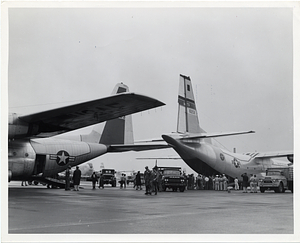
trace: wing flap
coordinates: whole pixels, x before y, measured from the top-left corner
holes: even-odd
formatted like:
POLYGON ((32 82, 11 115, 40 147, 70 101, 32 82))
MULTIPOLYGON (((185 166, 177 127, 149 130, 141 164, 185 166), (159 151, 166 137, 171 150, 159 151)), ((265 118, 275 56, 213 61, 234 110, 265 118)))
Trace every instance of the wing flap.
POLYGON ((128 145, 124 144, 126 145, 112 145, 108 146, 108 152, 118 152, 135 151, 143 151, 161 149, 170 148, 170 146, 166 144, 155 144, 137 145, 128 145))
POLYGON ((104 98, 73 105, 33 114, 19 117, 20 120, 33 124, 39 124, 39 133, 48 133, 61 131, 62 132, 70 131, 103 122, 109 120, 135 113, 149 109, 161 106, 165 104, 157 100, 146 96, 133 93, 122 93, 104 98))

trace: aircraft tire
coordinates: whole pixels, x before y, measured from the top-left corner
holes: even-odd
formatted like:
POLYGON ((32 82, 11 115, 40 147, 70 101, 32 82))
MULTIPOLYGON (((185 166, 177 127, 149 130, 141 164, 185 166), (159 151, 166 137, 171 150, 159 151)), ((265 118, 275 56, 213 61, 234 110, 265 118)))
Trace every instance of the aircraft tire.
POLYGON ((39 182, 38 181, 34 181, 34 185, 38 185, 39 182))
POLYGON ((266 189, 264 187, 260 187, 260 192, 263 193, 264 193, 266 189))
POLYGON ((179 188, 180 192, 184 192, 185 188, 183 187, 181 187, 179 188))
POLYGON ((282 182, 280 182, 278 189, 279 194, 280 193, 284 193, 285 191, 284 187, 282 182))
POLYGON ((32 181, 28 181, 28 185, 32 185, 32 181))

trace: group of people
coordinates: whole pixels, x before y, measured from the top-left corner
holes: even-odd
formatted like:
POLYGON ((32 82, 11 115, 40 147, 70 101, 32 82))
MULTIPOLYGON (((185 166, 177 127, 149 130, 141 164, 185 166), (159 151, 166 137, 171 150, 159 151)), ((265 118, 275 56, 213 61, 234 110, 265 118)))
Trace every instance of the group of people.
POLYGON ((228 179, 225 174, 221 175, 216 175, 214 179, 213 178, 214 190, 219 191, 227 191, 228 187, 228 179))
POLYGON ((241 176, 243 180, 242 184, 243 186, 243 193, 247 193, 248 191, 248 185, 250 185, 250 193, 257 193, 258 181, 258 179, 254 173, 254 175, 252 174, 250 175, 250 179, 247 174, 248 173, 245 173, 241 175, 241 176))
MULTIPOLYGON (((211 176, 207 177, 203 175, 199 174, 195 179, 193 174, 187 176, 183 174, 185 178, 186 182, 187 189, 194 189, 195 187, 200 190, 204 189, 209 190, 224 191, 228 191, 228 179, 225 174, 221 175, 211 176)), ((162 191, 162 176, 156 165, 151 171, 146 165, 144 174, 145 186, 146 190, 144 195, 151 195, 153 192, 156 196, 158 191, 162 191)), ((247 188, 250 184, 250 193, 257 193, 258 179, 255 174, 251 174, 249 179, 247 173, 241 174, 242 180, 243 194, 248 192, 247 188)), ((76 166, 76 169, 73 173, 72 179, 74 186, 74 191, 79 191, 79 187, 81 178, 81 172, 78 166, 76 166)), ((97 176, 95 172, 91 175, 92 185, 94 190, 96 188, 96 184, 99 180, 99 188, 104 188, 103 180, 97 176)), ((66 169, 65 180, 65 190, 70 190, 71 172, 71 168, 70 166, 66 169)), ((138 190, 142 190, 141 174, 139 170, 135 176, 134 187, 138 190)), ((126 188, 126 174, 122 174, 120 181, 120 188, 126 188)), ((234 180, 234 189, 239 191, 239 182, 237 176, 234 180)))
POLYGON ((153 191, 155 196, 156 194, 157 196, 157 192, 160 191, 161 179, 161 174, 156 165, 151 171, 146 165, 144 174, 145 184, 146 190, 145 195, 151 195, 153 191))
MULTIPOLYGON (((78 165, 77 167, 76 165, 76 169, 73 173, 73 174, 72 178, 74 187, 74 191, 79 191, 79 187, 81 178, 81 172, 78 165)), ((65 190, 70 190, 71 171, 71 166, 70 166, 66 169, 65 176, 65 190)))
POLYGON ((186 177, 186 181, 187 189, 190 190, 196 189, 199 190, 209 190, 226 191, 228 186, 228 179, 225 174, 221 175, 206 176, 204 175, 198 174, 196 178, 195 178, 193 174, 192 174, 185 176, 185 174, 182 174, 186 177))

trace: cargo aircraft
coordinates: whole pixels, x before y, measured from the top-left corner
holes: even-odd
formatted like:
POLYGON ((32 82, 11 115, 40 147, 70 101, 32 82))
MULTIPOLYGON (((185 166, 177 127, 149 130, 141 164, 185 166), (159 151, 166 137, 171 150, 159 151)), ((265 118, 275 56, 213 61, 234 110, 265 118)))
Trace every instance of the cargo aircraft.
MULTIPOLYGON (((150 142, 159 141, 166 141, 169 146, 172 147, 185 162, 188 166, 196 172, 208 176, 210 175, 225 174, 233 178, 238 177, 241 181, 241 175, 244 173, 258 175, 265 172, 268 167, 286 166, 292 162, 293 162, 293 151, 272 152, 264 153, 254 152, 250 153, 240 154, 228 151, 213 138, 219 137, 254 133, 254 131, 228 132, 226 133, 206 133, 200 126, 190 77, 180 75, 178 102, 178 109, 177 132, 169 135, 162 135, 163 140, 159 139, 154 139, 150 142), (281 157, 286 157, 288 161, 273 160, 281 157)), ((164 159, 162 158, 151 158, 154 159, 164 159)))
POLYGON ((146 96, 128 92, 129 90, 127 86, 121 83, 116 85, 111 96, 60 108, 50 110, 28 115, 19 115, 15 113, 9 114, 8 145, 8 181, 15 180, 37 180, 40 178, 50 177, 64 171, 69 166, 74 166, 78 165, 109 152, 139 151, 146 150, 163 148, 168 147, 163 145, 133 145, 133 133, 131 116, 127 115, 164 105, 164 103, 152 98, 146 96), (107 121, 101 135, 95 128, 90 134, 82 135, 63 136, 67 132, 74 131, 81 128, 97 124, 107 121))

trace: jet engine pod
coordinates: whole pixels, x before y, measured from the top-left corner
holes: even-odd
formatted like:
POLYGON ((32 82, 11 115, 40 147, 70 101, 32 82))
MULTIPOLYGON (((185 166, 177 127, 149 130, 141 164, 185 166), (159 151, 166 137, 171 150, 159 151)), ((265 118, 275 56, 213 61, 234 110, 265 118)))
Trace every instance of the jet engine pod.
POLYGON ((8 182, 10 182, 12 177, 12 173, 11 170, 8 170, 8 182))
POLYGON ((293 155, 288 155, 287 158, 289 161, 293 163, 293 155))

